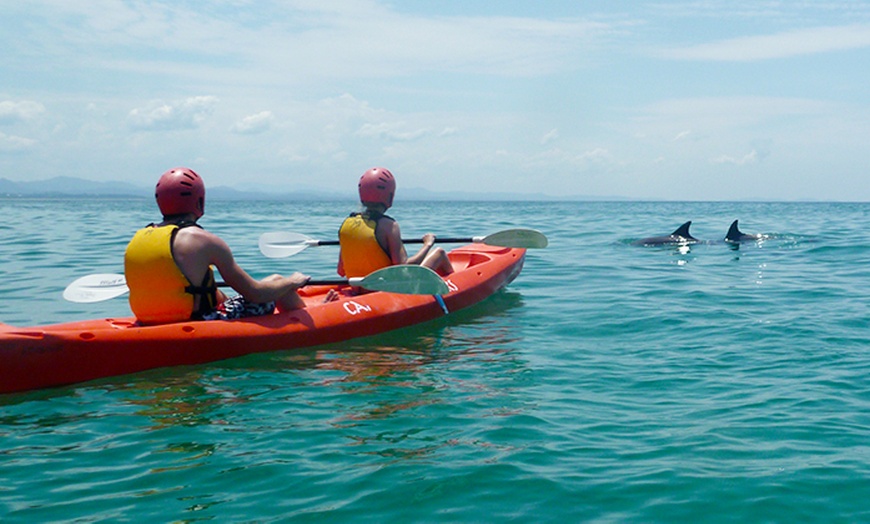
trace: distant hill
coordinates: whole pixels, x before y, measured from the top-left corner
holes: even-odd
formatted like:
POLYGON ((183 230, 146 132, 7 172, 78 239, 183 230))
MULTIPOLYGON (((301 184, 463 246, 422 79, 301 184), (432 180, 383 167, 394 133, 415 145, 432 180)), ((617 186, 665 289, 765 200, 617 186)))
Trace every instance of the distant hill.
MULTIPOLYGON (((91 197, 114 198, 146 198, 151 194, 152 188, 124 182, 100 182, 71 177, 61 176, 49 179, 29 182, 14 181, 0 177, 0 198, 42 197, 47 198, 91 197)), ((545 201, 568 200, 624 200, 620 197, 602 198, 578 196, 574 197, 564 196, 559 198, 541 194, 525 194, 501 192, 495 193, 453 192, 435 192, 418 188, 401 188, 401 198, 408 200, 437 201, 545 201)), ((315 190, 284 192, 278 190, 267 192, 250 192, 224 186, 209 187, 207 191, 209 199, 224 200, 298 200, 309 201, 356 200, 356 193, 352 191, 344 192, 334 192, 315 190)))
POLYGON ((17 196, 73 196, 77 195, 88 196, 98 195, 103 196, 135 196, 142 195, 143 189, 132 184, 121 182, 96 182, 78 178, 60 176, 49 179, 29 182, 22 182, 12 181, 5 178, 0 178, 0 196, 12 197, 17 196))
MULTIPOLYGON (((29 182, 14 181, 0 177, 0 198, 29 197, 76 197, 80 196, 114 198, 128 197, 135 198, 149 198, 153 191, 153 186, 147 187, 124 182, 100 182, 71 177, 60 176, 44 180, 29 182)), ((224 200, 327 200, 351 197, 332 193, 311 191, 289 193, 273 192, 248 192, 224 186, 209 187, 207 193, 209 198, 224 200)))

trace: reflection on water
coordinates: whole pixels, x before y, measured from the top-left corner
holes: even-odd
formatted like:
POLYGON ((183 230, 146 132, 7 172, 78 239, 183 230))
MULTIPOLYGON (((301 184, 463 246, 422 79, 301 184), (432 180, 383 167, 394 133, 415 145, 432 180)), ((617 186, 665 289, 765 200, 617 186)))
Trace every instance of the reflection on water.
MULTIPOLYGON (((522 306, 522 295, 503 290, 481 303, 432 322, 380 335, 312 349, 250 355, 232 360, 191 367, 158 369, 126 377, 113 377, 86 384, 5 397, 7 403, 27 402, 42 398, 77 397, 76 391, 94 389, 118 395, 129 405, 137 407, 136 414, 150 420, 149 429, 157 430, 173 426, 224 425, 232 423, 221 418, 228 406, 245 403, 270 391, 275 391, 287 386, 286 375, 296 373, 322 387, 338 387, 342 392, 371 396, 375 400, 363 410, 350 409, 335 422, 389 417, 397 412, 441 402, 437 393, 446 386, 439 377, 439 370, 468 358, 476 361, 497 361, 503 366, 524 366, 513 354, 521 340, 505 319, 511 310, 522 306), (398 393, 403 390, 412 392, 410 399, 397 394, 380 395, 387 387, 398 393)), ((0 427, 28 424, 45 427, 70 423, 68 416, 52 415, 37 419, 24 414, 0 418, 0 427)), ((86 411, 75 416, 88 416, 86 411)))
POLYGON ((428 365, 449 363, 473 356, 478 359, 487 355, 503 354, 520 341, 519 337, 509 324, 505 324, 504 319, 509 311, 522 305, 522 295, 509 292, 500 292, 478 305, 453 313, 449 316, 424 324, 372 337, 326 346, 315 352, 315 367, 319 369, 338 370, 345 374, 338 381, 345 383, 356 383, 363 387, 376 386, 383 383, 395 384, 394 379, 401 381, 413 376, 428 365))
POLYGON ((177 471, 195 467, 202 461, 212 456, 219 450, 218 444, 209 443, 182 442, 184 443, 172 443, 168 444, 162 449, 156 450, 154 454, 178 454, 180 458, 177 463, 171 460, 166 461, 173 465, 154 468, 150 472, 156 474, 177 471))
POLYGON ((245 403, 246 399, 235 390, 205 374, 199 368, 181 373, 160 373, 157 377, 149 375, 122 385, 109 385, 107 389, 123 395, 129 404, 139 407, 137 414, 152 421, 149 429, 156 430, 171 426, 192 426, 212 424, 227 424, 219 416, 219 411, 226 406, 232 404, 245 403))
POLYGON ((364 340, 320 349, 314 355, 315 375, 326 374, 321 385, 339 390, 342 394, 335 399, 336 415, 328 422, 332 427, 344 431, 353 448, 362 456, 375 456, 392 461, 425 458, 458 446, 495 450, 497 446, 483 438, 463 442, 457 439, 452 424, 464 425, 461 420, 450 421, 449 412, 452 405, 493 405, 490 416, 501 416, 523 410, 511 400, 517 386, 515 380, 529 367, 519 352, 522 340, 508 322, 511 310, 522 304, 521 295, 513 293, 500 293, 478 306, 433 323, 364 340), (398 424, 394 430, 371 431, 373 427, 391 428, 393 423, 398 424))

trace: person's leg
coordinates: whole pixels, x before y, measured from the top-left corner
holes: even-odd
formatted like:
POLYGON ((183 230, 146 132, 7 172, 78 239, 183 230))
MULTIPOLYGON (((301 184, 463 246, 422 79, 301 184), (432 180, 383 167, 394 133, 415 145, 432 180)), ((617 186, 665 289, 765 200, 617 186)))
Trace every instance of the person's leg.
MULTIPOLYGON (((279 311, 287 311, 304 308, 305 305, 302 299, 296 291, 290 291, 276 301, 276 305, 279 311)), ((263 280, 272 280, 281 278, 281 275, 272 275, 263 280)))
POLYGON ((219 305, 215 311, 203 315, 203 320, 233 320, 251 316, 259 316, 273 313, 275 309, 275 303, 271 302, 263 304, 249 302, 240 295, 236 295, 229 298, 219 305))
POLYGON ((421 264, 421 265, 429 268, 443 276, 450 275, 453 271, 453 267, 445 251, 442 248, 438 247, 431 250, 426 256, 421 264))

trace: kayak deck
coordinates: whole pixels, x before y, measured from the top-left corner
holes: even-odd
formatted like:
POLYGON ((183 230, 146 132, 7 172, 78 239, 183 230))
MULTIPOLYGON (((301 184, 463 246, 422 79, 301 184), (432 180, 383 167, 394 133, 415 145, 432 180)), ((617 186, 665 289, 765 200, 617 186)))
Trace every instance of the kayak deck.
POLYGON ((163 367, 207 363, 252 353, 309 347, 377 334, 440 318, 447 311, 455 311, 479 302, 510 283, 522 269, 525 250, 473 244, 452 250, 448 255, 456 271, 445 279, 451 291, 443 297, 444 308, 435 297, 426 295, 403 295, 381 292, 352 295, 348 287, 324 286, 308 286, 299 290, 307 308, 290 312, 226 321, 189 321, 153 326, 139 326, 133 317, 99 319, 23 328, 0 324, 0 394, 58 386, 163 367), (329 289, 339 290, 339 300, 324 302, 329 289))

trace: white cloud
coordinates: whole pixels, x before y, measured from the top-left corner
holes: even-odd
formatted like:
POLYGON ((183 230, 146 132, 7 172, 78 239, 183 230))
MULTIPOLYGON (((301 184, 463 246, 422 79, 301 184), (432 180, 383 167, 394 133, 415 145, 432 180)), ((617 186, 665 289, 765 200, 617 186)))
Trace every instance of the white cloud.
POLYGON ((133 109, 128 116, 128 122, 132 129, 147 131, 187 129, 192 129, 198 127, 213 112, 218 100, 215 96, 198 96, 170 103, 156 101, 145 107, 133 109))
POLYGON ((612 155, 607 149, 599 147, 585 152, 581 154, 578 158, 585 161, 607 161, 612 159, 612 155))
POLYGON ((32 147, 37 143, 36 140, 11 135, 7 135, 1 132, 0 133, 0 151, 9 152, 23 151, 32 147))
POLYGON ((553 129, 547 133, 541 138, 540 142, 542 145, 546 145, 559 137, 559 133, 558 129, 553 129))
POLYGON ((40 115, 45 112, 44 106, 39 103, 31 101, 21 101, 17 102, 9 100, 0 102, 0 124, 7 124, 30 120, 40 115))
POLYGON ((870 47, 870 24, 855 24, 835 27, 821 27, 795 30, 768 35, 735 38, 681 48, 669 49, 661 53, 663 57, 682 60, 723 61, 743 62, 782 58, 870 47))
POLYGON ((339 121, 343 122, 358 119, 375 119, 382 112, 372 108, 368 102, 358 100, 350 94, 345 93, 339 96, 323 99, 318 101, 316 110, 322 115, 327 116, 335 121, 339 121))
POLYGON ((404 142, 416 140, 428 134, 429 130, 424 128, 408 131, 403 131, 404 123, 400 122, 394 123, 381 122, 376 124, 368 123, 362 125, 357 133, 361 137, 382 138, 394 141, 404 142))
POLYGON ((720 133, 726 130, 752 130, 761 125, 769 125, 775 122, 798 122, 802 119, 813 119, 842 110, 834 104, 815 100, 797 98, 757 97, 705 97, 664 100, 642 108, 633 121, 631 134, 639 138, 650 137, 673 142, 681 141, 690 136, 694 139, 709 137, 711 133, 720 133))
POLYGON ((759 153, 755 150, 753 150, 742 157, 735 157, 724 155, 718 157, 711 160, 713 163, 722 164, 731 164, 739 166, 750 164, 755 164, 759 162, 759 153))
POLYGON ((619 164, 608 149, 602 147, 598 147, 578 153, 555 147, 529 158, 530 165, 539 167, 545 165, 564 165, 584 169, 594 166, 599 167, 605 167, 614 166, 619 164))
POLYGON ((249 116, 248 116, 237 122, 232 126, 231 130, 236 133, 241 134, 255 134, 262 133, 270 129, 275 119, 273 114, 269 111, 263 111, 249 116))
POLYGON ((422 72, 470 73, 514 77, 529 77, 581 66, 590 49, 612 36, 613 24, 581 18, 548 18, 513 16, 467 16, 459 15, 427 16, 408 12, 403 7, 369 1, 339 2, 273 2, 266 6, 258 5, 228 7, 226 2, 208 2, 206 8, 175 2, 28 2, 27 10, 39 13, 40 23, 10 37, 12 55, 32 56, 33 41, 65 60, 70 67, 83 66, 113 71, 148 70, 154 75, 202 79, 221 85, 229 80, 233 85, 273 83, 291 84, 308 83, 314 79, 402 77, 422 72))

